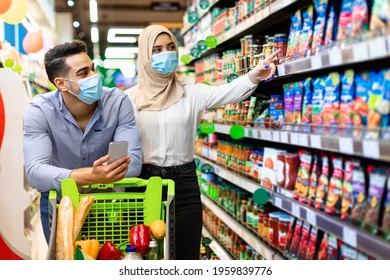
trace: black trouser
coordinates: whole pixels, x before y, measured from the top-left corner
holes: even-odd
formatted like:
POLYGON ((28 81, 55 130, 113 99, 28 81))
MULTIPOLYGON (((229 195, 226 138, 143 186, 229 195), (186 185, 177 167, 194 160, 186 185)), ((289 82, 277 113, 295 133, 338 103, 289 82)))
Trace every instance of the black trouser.
POLYGON ((164 179, 172 179, 175 183, 175 258, 179 260, 199 260, 201 236, 202 224, 202 206, 200 198, 200 192, 196 172, 196 166, 194 161, 179 166, 163 167, 154 166, 149 164, 144 164, 142 167, 142 171, 140 177, 144 179, 148 179, 152 176, 158 176, 164 179))

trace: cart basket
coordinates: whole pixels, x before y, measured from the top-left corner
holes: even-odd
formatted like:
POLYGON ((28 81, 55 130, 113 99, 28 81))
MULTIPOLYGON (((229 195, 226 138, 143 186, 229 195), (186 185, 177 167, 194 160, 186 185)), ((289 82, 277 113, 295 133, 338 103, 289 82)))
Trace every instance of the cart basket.
MULTIPOLYGON (((162 250, 164 259, 174 259, 174 181, 157 177, 152 177, 148 180, 137 178, 126 178, 120 181, 109 184, 97 184, 80 187, 80 189, 88 189, 88 193, 80 193, 75 181, 72 179, 67 179, 63 180, 61 186, 62 196, 69 196, 73 203, 75 211, 81 199, 86 196, 94 196, 94 201, 84 223, 78 238, 84 237, 88 239, 95 239, 99 241, 102 246, 106 241, 110 241, 119 246, 120 250, 125 251, 125 245, 129 243, 129 232, 132 226, 140 224, 150 225, 153 221, 158 219, 165 221, 167 227, 162 250), (113 189, 123 188, 122 191, 113 191, 113 189), (166 201, 163 201, 162 197, 166 197, 166 201), (100 192, 92 192, 97 189, 100 192)), ((55 254, 57 215, 57 210, 58 204, 56 191, 52 190, 49 196, 49 210, 51 214, 51 231, 49 243, 48 259, 55 259, 55 254)))

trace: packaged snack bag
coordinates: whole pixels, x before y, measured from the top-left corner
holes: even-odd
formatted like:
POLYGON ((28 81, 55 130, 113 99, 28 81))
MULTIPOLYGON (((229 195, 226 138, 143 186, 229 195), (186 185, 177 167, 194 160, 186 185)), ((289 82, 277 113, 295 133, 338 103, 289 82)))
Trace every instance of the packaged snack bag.
POLYGON ((368 106, 367 125, 369 129, 373 129, 368 131, 365 138, 370 139, 379 139, 379 133, 378 128, 386 128, 388 125, 389 111, 389 100, 388 96, 389 94, 386 89, 386 86, 385 75, 389 78, 390 70, 386 70, 378 72, 370 72, 371 80, 371 88, 368 93, 368 106))
POLYGON ((299 246, 297 258, 301 260, 303 260, 306 258, 306 254, 308 249, 310 233, 310 229, 311 225, 308 223, 304 223, 302 230, 302 234, 299 246))
POLYGON ((328 249, 329 245, 328 240, 328 233, 324 233, 324 234, 321 241, 318 253, 318 260, 327 260, 328 258, 328 249))
POLYGON ((311 169, 312 161, 312 157, 311 153, 306 151, 301 150, 299 151, 300 159, 300 169, 299 167, 300 172, 298 174, 294 189, 294 198, 297 199, 302 195, 303 197, 303 193, 307 193, 307 191, 309 187, 309 182, 311 169))
POLYGON ((323 210, 325 203, 327 199, 327 195, 329 186, 329 177, 330 173, 329 158, 326 154, 322 158, 322 162, 321 173, 316 191, 314 204, 315 208, 319 210, 323 210))
POLYGON ((317 228, 313 226, 312 227, 310 231, 309 243, 307 249, 305 259, 308 260, 314 260, 316 256, 317 250, 318 232, 318 228, 317 228))
POLYGON ((361 164, 357 161, 347 160, 345 162, 344 173, 344 177, 342 189, 341 213, 341 219, 344 220, 349 220, 353 206, 353 198, 352 194, 353 192, 352 177, 352 173, 355 166, 359 166, 361 164))
POLYGON ((285 123, 289 124, 293 123, 294 102, 294 95, 295 91, 294 84, 292 83, 288 84, 283 85, 284 91, 284 104, 285 120, 284 118, 285 123))
MULTIPOLYGON (((341 78, 341 83, 340 106, 340 127, 353 127, 353 116, 354 116, 353 112, 352 103, 355 97, 354 76, 354 71, 351 69, 345 71, 341 78)), ((353 130, 346 129, 345 134, 349 136, 353 136, 353 130)))
POLYGON ((295 227, 298 220, 296 217, 290 216, 291 219, 289 225, 287 236, 286 244, 286 248, 285 252, 288 253, 290 249, 293 237, 295 227))
POLYGON ((379 29, 382 29, 386 27, 386 25, 389 25, 389 2, 386 0, 374 0, 373 2, 371 15, 369 28, 371 31, 379 29))
MULTIPOLYGON (((362 72, 362 73, 355 75, 355 98, 352 104, 353 114, 354 114, 353 119, 354 126, 357 128, 360 127, 364 127, 367 125, 368 107, 369 90, 371 89, 372 80, 371 79, 371 73, 367 72, 362 72)), ((357 129, 353 132, 355 137, 361 137, 362 131, 357 129)))
MULTIPOLYGON (((325 82, 324 78, 320 77, 314 80, 313 86, 312 107, 312 124, 314 125, 318 125, 320 126, 324 124, 323 113, 323 108, 325 92, 325 82)), ((318 132, 322 132, 321 126, 320 128, 319 126, 318 132)))
POLYGON ((294 232, 292 238, 290 250, 290 255, 292 259, 296 259, 298 255, 299 246, 301 238, 303 226, 304 226, 304 222, 301 220, 297 220, 295 224, 294 232))
POLYGON ((338 41, 344 40, 350 37, 352 33, 352 12, 353 4, 354 0, 343 0, 339 17, 338 27, 337 38, 338 41))
POLYGON ((272 128, 280 128, 283 123, 284 115, 284 106, 283 95, 271 95, 271 101, 269 109, 270 109, 270 124, 272 128))
POLYGON ((314 204, 314 201, 317 187, 318 183, 318 177, 319 179, 321 169, 320 166, 319 162, 320 160, 317 155, 313 155, 313 165, 310 177, 309 184, 309 188, 308 193, 306 199, 306 203, 311 206, 314 204))
POLYGON ((294 90, 295 88, 293 107, 293 123, 297 124, 301 124, 302 122, 302 109, 303 89, 304 85, 301 81, 299 82, 294 83, 294 90))
POLYGON ((310 77, 303 81, 304 85, 304 93, 302 107, 302 123, 305 124, 311 124, 312 120, 312 94, 311 79, 310 77))
POLYGON ((364 32, 368 31, 368 12, 367 1, 365 0, 354 0, 353 4, 352 13, 352 20, 351 33, 352 37, 355 37, 360 35, 364 32))
POLYGON ((333 5, 331 5, 326 23, 326 27, 324 44, 327 45, 332 44, 336 39, 337 30, 335 30, 336 22, 334 9, 333 5))
POLYGON ((318 51, 320 47, 324 44, 325 30, 326 17, 326 13, 328 2, 328 0, 314 0, 314 5, 317 16, 314 26, 313 36, 312 47, 312 53, 314 54, 318 54, 318 51))
POLYGON ((379 217, 379 211, 383 195, 384 195, 385 186, 388 175, 388 169, 381 167, 377 167, 370 165, 367 169, 369 176, 369 184, 368 197, 367 202, 369 207, 366 213, 364 218, 362 227, 367 230, 374 234, 378 233, 379 217))
MULTIPOLYGON (((339 123, 339 114, 340 110, 339 107, 340 103, 339 101, 340 95, 339 91, 340 85, 340 75, 336 72, 332 72, 326 77, 325 82, 325 93, 323 107, 323 120, 325 126, 337 126, 339 123)), ((330 133, 336 133, 337 131, 330 130, 330 133)))
POLYGON ((358 253, 356 249, 352 247, 340 240, 337 242, 339 243, 340 253, 340 260, 356 260, 358 256, 357 257, 358 253))
POLYGON ((313 5, 310 5, 306 10, 302 12, 303 23, 302 30, 300 36, 299 49, 299 53, 302 53, 304 57, 308 56, 311 54, 311 50, 313 34, 313 19, 314 21, 313 12, 313 5))
POLYGON ((338 260, 339 258, 339 249, 338 244, 337 237, 332 234, 329 234, 328 237, 328 260, 338 260))
POLYGON ((384 238, 389 241, 390 239, 390 179, 388 176, 387 181, 387 188, 384 205, 383 215, 381 227, 384 234, 384 238))
POLYGON ((352 207, 351 216, 350 216, 352 224, 359 226, 361 225, 366 214, 368 207, 366 200, 366 180, 364 171, 361 166, 354 166, 352 173, 352 200, 353 198, 352 207))
POLYGON ((325 212, 331 215, 339 215, 341 208, 342 189, 343 175, 343 159, 340 157, 332 156, 332 162, 333 170, 331 180, 330 178, 328 193, 326 202, 325 207, 325 212))
POLYGON ((291 47, 292 55, 295 56, 299 54, 300 36, 301 36, 302 28, 302 21, 301 12, 302 11, 298 10, 297 11, 293 17, 292 16, 293 30, 293 34, 291 43, 291 47))

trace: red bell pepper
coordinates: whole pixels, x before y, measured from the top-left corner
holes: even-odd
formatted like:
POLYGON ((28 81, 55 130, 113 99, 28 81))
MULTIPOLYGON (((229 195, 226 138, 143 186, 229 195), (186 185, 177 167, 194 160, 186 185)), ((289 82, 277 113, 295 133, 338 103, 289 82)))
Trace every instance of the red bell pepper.
POLYGON ((150 228, 149 226, 142 224, 138 224, 140 225, 133 226, 130 230, 129 235, 130 239, 130 243, 131 245, 136 247, 137 252, 141 254, 141 255, 145 255, 149 250, 149 245, 151 233, 150 228))
POLYGON ((107 241, 101 248, 99 251, 97 258, 97 260, 120 260, 122 259, 124 255, 123 252, 117 249, 114 243, 107 241))

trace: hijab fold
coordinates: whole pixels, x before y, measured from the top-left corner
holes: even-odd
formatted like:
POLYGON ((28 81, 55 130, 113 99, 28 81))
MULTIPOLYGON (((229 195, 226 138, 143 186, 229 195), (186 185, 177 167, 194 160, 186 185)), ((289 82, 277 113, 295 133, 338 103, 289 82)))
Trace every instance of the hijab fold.
POLYGON ((159 111, 167 108, 179 101, 182 97, 184 93, 183 88, 176 75, 175 72, 165 74, 154 69, 151 65, 151 59, 153 50, 153 46, 157 37, 162 33, 167 33, 175 44, 176 49, 176 53, 178 53, 178 45, 175 37, 169 29, 159 25, 150 25, 141 33, 138 39, 138 46, 139 50, 138 57, 138 80, 137 84, 132 91, 133 100, 138 110, 153 111, 159 111))

